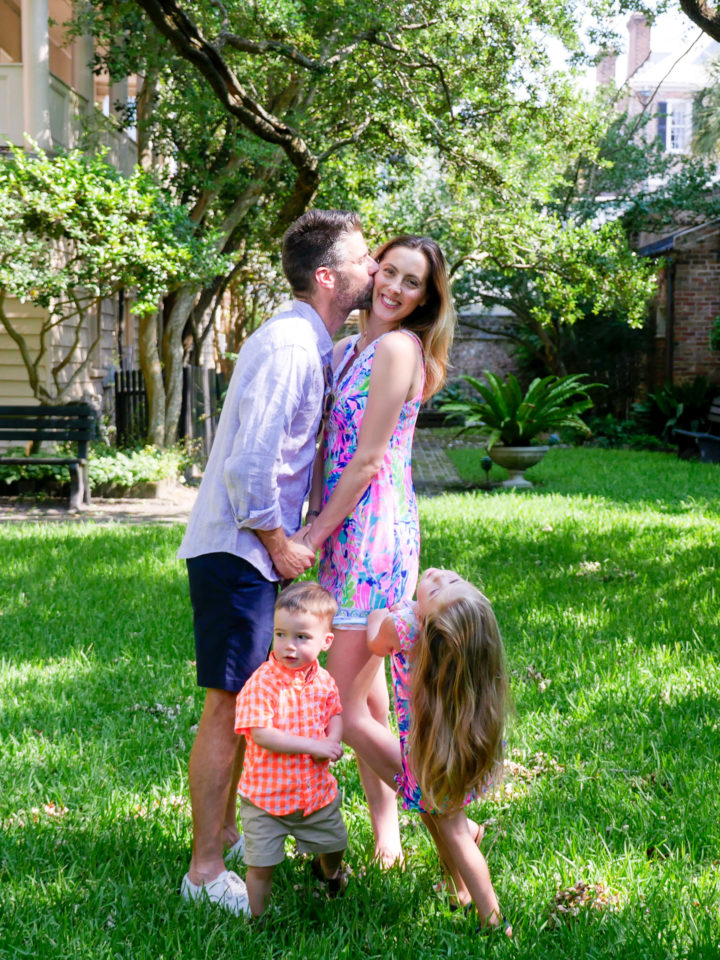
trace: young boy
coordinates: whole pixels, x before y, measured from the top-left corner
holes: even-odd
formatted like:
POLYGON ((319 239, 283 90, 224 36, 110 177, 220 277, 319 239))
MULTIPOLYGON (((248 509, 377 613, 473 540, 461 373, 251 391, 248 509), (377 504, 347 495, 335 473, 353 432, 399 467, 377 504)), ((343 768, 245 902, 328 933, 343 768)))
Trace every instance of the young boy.
POLYGON ((252 675, 237 697, 235 731, 246 736, 247 745, 239 790, 245 843, 244 860, 248 867, 246 881, 252 916, 261 916, 268 905, 274 867, 284 859, 284 837, 293 836, 300 852, 317 854, 312 864, 314 874, 327 883, 330 894, 342 893, 344 882, 341 863, 348 839, 341 815, 337 783, 329 770, 329 762, 341 758, 342 710, 335 681, 316 661, 320 652, 328 649, 333 640, 332 621, 338 607, 331 595, 315 582, 294 583, 280 593, 275 608, 273 649, 269 658, 252 675))

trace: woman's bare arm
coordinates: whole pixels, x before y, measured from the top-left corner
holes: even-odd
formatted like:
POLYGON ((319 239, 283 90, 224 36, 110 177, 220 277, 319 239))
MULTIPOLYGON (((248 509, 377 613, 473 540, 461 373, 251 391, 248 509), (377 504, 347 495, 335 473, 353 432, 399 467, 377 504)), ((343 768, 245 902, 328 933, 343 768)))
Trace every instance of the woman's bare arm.
POLYGON ((304 542, 313 549, 317 549, 351 512, 379 470, 403 406, 416 379, 417 367, 420 362, 417 345, 413 339, 399 332, 385 337, 377 346, 372 365, 367 405, 358 436, 358 446, 352 458, 342 473, 335 489, 319 516, 313 522, 312 527, 304 532, 304 542))

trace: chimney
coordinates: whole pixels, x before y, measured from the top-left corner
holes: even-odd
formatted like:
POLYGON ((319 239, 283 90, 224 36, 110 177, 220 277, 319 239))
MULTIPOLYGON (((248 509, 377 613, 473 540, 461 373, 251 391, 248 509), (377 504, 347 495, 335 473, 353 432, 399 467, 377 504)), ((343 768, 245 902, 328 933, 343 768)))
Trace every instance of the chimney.
POLYGON ((596 83, 598 87, 603 87, 615 83, 616 75, 617 54, 613 53, 609 53, 597 64, 596 71, 596 83))
POLYGON ((627 72, 628 77, 632 76, 636 71, 650 56, 650 28, 642 14, 634 13, 630 18, 627 25, 629 36, 628 65, 627 72))

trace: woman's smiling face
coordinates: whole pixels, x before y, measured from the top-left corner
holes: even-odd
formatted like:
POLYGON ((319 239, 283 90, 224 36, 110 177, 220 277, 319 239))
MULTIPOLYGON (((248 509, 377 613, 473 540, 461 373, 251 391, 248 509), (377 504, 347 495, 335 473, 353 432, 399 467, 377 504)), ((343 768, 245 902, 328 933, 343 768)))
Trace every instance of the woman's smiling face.
POLYGON ((430 266, 425 255, 422 251, 403 246, 395 246, 384 253, 375 277, 373 296, 373 313, 381 319, 399 324, 403 320, 412 314, 426 299, 430 266))

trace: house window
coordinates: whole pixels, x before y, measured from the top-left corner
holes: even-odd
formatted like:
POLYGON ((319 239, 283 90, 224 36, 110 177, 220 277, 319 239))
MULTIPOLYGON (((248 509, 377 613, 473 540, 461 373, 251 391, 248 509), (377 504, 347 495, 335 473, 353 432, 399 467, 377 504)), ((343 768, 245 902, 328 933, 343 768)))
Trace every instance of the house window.
POLYGON ((692 132, 692 102, 688 100, 668 100, 659 102, 657 119, 658 129, 658 136, 666 151, 676 153, 689 152, 692 132))

